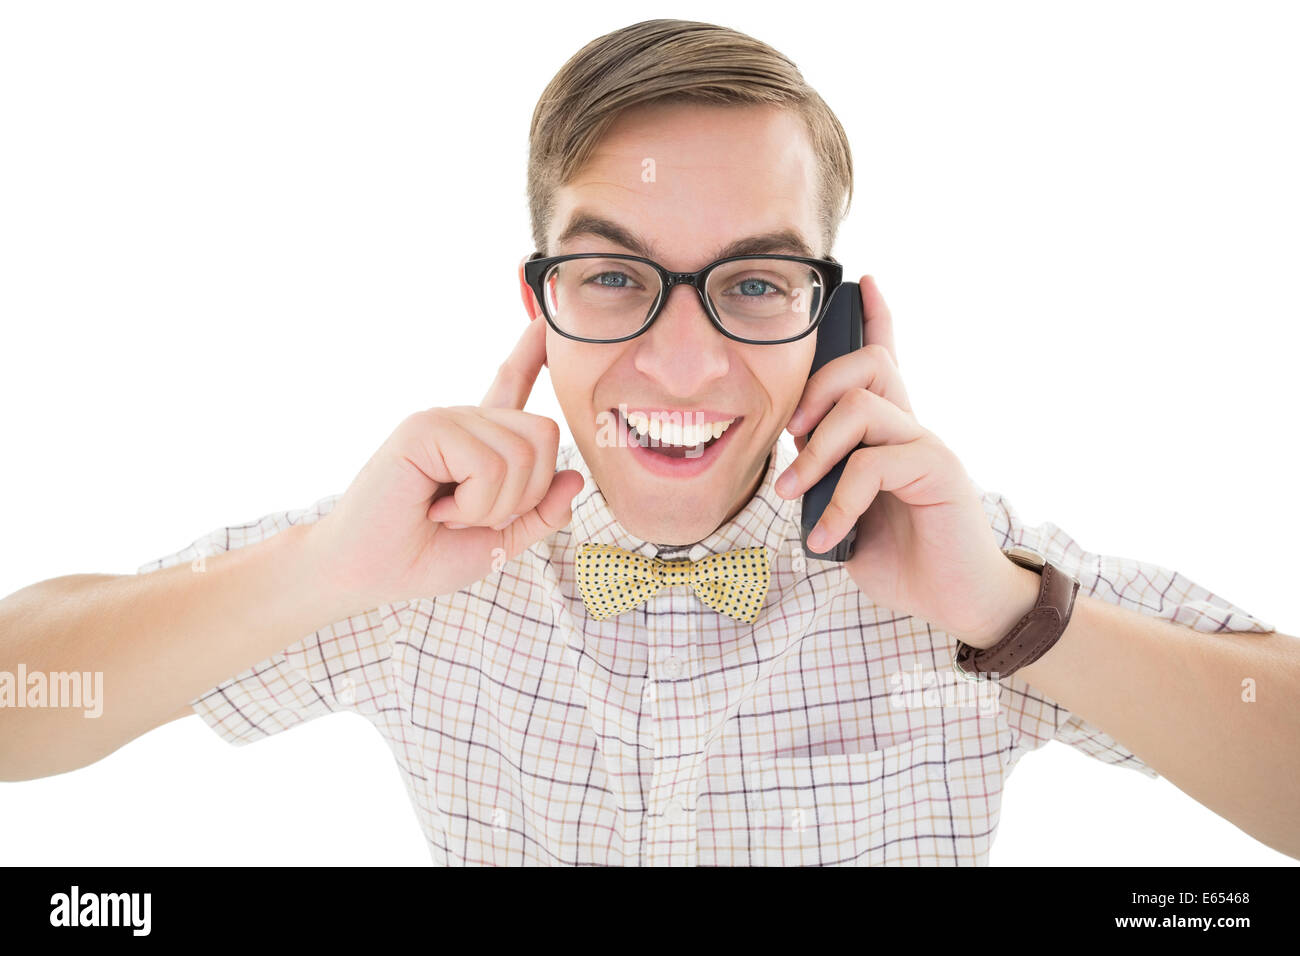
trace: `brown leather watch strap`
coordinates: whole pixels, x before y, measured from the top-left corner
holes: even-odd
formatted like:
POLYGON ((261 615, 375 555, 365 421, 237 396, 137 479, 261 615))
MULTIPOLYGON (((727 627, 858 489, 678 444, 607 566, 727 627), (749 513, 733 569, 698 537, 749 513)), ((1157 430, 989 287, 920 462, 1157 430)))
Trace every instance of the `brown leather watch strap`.
MULTIPOLYGON (((954 659, 954 668, 964 677, 975 679, 989 675, 1004 677, 1037 660, 1055 644, 1066 628, 1073 610, 1079 585, 1078 581, 1046 560, 1039 571, 1042 578, 1037 602, 1000 641, 987 649, 977 649, 959 641, 954 659)), ((1008 555, 1019 564, 1039 570, 1031 565, 1008 555)))

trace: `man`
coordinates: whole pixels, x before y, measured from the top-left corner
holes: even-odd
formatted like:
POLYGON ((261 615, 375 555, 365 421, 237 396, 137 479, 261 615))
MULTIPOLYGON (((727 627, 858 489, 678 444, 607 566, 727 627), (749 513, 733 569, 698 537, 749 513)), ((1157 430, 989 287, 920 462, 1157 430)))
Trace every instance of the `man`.
POLYGON ((25 779, 84 766, 164 721, 196 712, 231 742, 250 742, 325 713, 348 709, 370 718, 395 750, 435 862, 514 864, 982 864, 996 831, 1003 780, 1020 756, 1056 737, 1102 760, 1158 773, 1271 847, 1300 856, 1295 806, 1300 724, 1289 709, 1300 687, 1300 654, 1293 640, 1178 574, 1147 564, 1088 554, 1054 526, 1025 527, 1002 496, 979 491, 947 448, 915 419, 896 361, 889 312, 872 279, 862 278, 866 347, 808 375, 836 264, 828 257, 852 178, 848 146, 836 119, 783 56, 750 38, 706 24, 651 20, 595 40, 568 62, 541 97, 532 126, 529 184, 536 252, 518 271, 528 325, 480 405, 418 411, 396 429, 343 495, 218 531, 126 578, 42 582, 0 602, 0 669, 54 670, 66 659, 136 692, 92 723, 55 709, 0 710, 0 778, 25 779), (824 519, 825 536, 800 544, 799 498, 846 454, 849 461, 824 519), (522 410, 545 363, 576 444, 559 449, 557 424, 522 410), (843 564, 812 557, 856 530, 855 555, 843 564), (1040 573, 1006 558, 1011 546, 1026 546, 1046 560, 1040 573), (1270 692, 1242 706, 1242 678, 1265 674, 1270 692), (951 661, 964 648, 966 667, 985 680, 957 681, 951 661), (1033 638, 1030 648, 1003 647, 1012 632, 1033 638))

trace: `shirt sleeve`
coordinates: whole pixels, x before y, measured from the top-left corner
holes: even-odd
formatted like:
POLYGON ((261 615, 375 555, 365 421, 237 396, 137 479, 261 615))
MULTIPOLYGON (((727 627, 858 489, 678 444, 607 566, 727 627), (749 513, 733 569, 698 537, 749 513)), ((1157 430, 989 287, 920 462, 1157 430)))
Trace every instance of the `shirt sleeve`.
MULTIPOLYGON (((1064 531, 1050 522, 1028 527, 1003 495, 995 492, 983 492, 983 504, 1002 549, 1017 545, 1031 548, 1080 581, 1079 593, 1205 633, 1244 632, 1268 633, 1276 628, 1175 571, 1149 562, 1086 552, 1064 531)), ((1105 763, 1132 768, 1154 779, 1160 775, 1112 737, 1064 708, 1014 674, 1001 679, 1008 721, 1012 734, 1012 760, 1055 739, 1105 763)))
MULTIPOLYGON (((338 621, 304 637, 279 652, 218 684, 189 703, 195 712, 224 739, 234 745, 245 745, 328 713, 347 710, 372 718, 384 707, 394 688, 391 669, 395 637, 406 602, 373 609, 338 621)), ((139 575, 186 563, 200 573, 207 557, 260 542, 296 524, 313 523, 327 514, 341 495, 332 495, 307 508, 270 513, 253 522, 216 529, 181 550, 138 567, 139 575)))

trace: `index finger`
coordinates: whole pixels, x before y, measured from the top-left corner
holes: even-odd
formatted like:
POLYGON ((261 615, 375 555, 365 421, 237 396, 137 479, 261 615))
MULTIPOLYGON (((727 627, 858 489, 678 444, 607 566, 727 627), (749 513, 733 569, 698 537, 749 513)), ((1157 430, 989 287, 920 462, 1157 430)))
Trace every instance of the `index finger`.
POLYGON ((886 348, 893 360, 895 365, 899 365, 894 335, 892 316, 875 282, 874 277, 867 275, 859 282, 863 300, 864 326, 864 344, 879 344, 886 348))
POLYGON ((546 358, 545 332, 546 322, 539 317, 530 320, 526 329, 505 361, 500 365, 496 377, 481 402, 482 407, 523 409, 546 358))

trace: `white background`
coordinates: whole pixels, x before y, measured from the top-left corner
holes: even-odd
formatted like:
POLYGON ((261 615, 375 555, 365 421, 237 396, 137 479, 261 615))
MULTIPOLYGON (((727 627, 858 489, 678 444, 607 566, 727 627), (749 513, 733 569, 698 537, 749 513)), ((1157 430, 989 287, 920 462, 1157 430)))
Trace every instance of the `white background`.
MULTIPOLYGON (((481 4, 70 2, 0 4, 0 502, 5 510, 0 593, 73 572, 128 573, 212 530, 340 492, 397 423, 420 407, 477 402, 523 325, 514 269, 531 248, 524 189, 528 122, 538 94, 565 59, 596 35, 653 16, 722 22, 769 42, 792 58, 841 118, 855 151, 857 193, 834 253, 856 274, 873 273, 894 313, 902 371, 919 418, 955 449, 979 485, 1003 492, 1029 522, 1054 521, 1087 549, 1170 566, 1288 633, 1299 631, 1293 543, 1300 535, 1292 377, 1300 344, 1297 11, 1286 3, 843 3, 800 17, 789 3, 547 3, 548 15, 507 15, 481 4)), ((88 768, 40 781, 0 785, 0 862, 43 864, 429 863, 415 818, 386 745, 361 717, 338 714, 240 750, 224 743, 195 716, 162 727, 88 768)), ((993 864, 1292 864, 1179 791, 1054 743, 1024 759, 1008 782, 993 864)), ((528 409, 561 418, 544 371, 528 409)))

